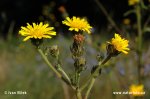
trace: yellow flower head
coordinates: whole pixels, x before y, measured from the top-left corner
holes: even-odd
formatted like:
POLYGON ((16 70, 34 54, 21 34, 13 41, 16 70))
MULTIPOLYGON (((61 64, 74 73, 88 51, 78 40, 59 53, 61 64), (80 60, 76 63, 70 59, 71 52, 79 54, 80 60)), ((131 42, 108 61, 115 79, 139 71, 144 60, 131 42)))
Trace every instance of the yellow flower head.
POLYGON ((120 35, 115 33, 115 37, 113 38, 112 38, 111 42, 107 42, 112 45, 113 45, 116 50, 120 52, 124 52, 122 53, 127 54, 129 53, 126 51, 130 50, 128 47, 128 45, 129 41, 124 39, 123 37, 122 39, 120 35))
POLYGON ((129 91, 130 92, 132 92, 132 95, 135 96, 142 96, 146 93, 144 91, 144 87, 141 83, 141 85, 134 85, 134 84, 130 86, 129 91))
POLYGON ((85 31, 89 34, 92 32, 90 31, 92 27, 90 26, 88 22, 84 19, 82 19, 78 17, 75 17, 75 15, 72 19, 68 17, 67 16, 66 20, 62 21, 62 23, 70 27, 69 30, 71 31, 75 30, 74 31, 78 32, 79 30, 84 31, 85 31))
POLYGON ((40 24, 37 24, 33 23, 33 26, 28 23, 27 22, 27 26, 25 27, 22 26, 20 31, 19 32, 20 35, 25 36, 26 36, 23 41, 26 41, 31 38, 37 39, 48 38, 52 38, 51 35, 56 35, 56 32, 52 30, 55 29, 53 27, 49 27, 49 25, 47 24, 43 24, 43 22, 40 22, 40 24))
POLYGON ((138 4, 140 1, 141 0, 128 0, 128 5, 131 6, 138 4))

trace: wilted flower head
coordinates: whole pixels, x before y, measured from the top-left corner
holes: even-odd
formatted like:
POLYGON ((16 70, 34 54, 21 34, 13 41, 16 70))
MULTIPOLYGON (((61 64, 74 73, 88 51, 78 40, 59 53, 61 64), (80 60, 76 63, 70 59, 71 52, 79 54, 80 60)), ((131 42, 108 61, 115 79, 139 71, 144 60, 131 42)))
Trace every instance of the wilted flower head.
POLYGON ((62 23, 70 27, 69 30, 71 31, 75 30, 74 31, 78 32, 79 30, 87 32, 89 35, 91 32, 91 28, 92 28, 87 21, 88 20, 86 20, 82 18, 82 19, 78 17, 73 16, 75 17, 71 18, 67 17, 66 20, 62 21, 62 23))
POLYGON ((56 35, 56 32, 52 30, 55 29, 53 27, 49 27, 49 25, 47 24, 43 24, 43 22, 40 22, 40 24, 37 24, 33 23, 33 26, 28 23, 27 22, 27 26, 25 27, 22 26, 20 31, 19 32, 20 35, 25 36, 24 40, 22 41, 26 41, 31 38, 36 39, 48 38, 52 38, 51 35, 56 35))
POLYGON ((140 1, 141 0, 128 0, 128 5, 130 6, 138 4, 140 1))
POLYGON ((132 92, 132 95, 135 96, 142 96, 146 93, 144 91, 144 87, 141 83, 141 85, 134 85, 134 84, 130 86, 129 91, 130 92, 132 92))
POLYGON ((111 42, 107 42, 112 46, 113 46, 113 48, 119 52, 121 52, 125 54, 128 54, 128 52, 130 49, 129 50, 128 45, 129 41, 123 38, 122 39, 120 35, 115 33, 115 37, 113 38, 112 38, 111 42))
POLYGON ((83 42, 85 38, 84 36, 80 34, 77 34, 73 36, 74 40, 79 43, 83 42))

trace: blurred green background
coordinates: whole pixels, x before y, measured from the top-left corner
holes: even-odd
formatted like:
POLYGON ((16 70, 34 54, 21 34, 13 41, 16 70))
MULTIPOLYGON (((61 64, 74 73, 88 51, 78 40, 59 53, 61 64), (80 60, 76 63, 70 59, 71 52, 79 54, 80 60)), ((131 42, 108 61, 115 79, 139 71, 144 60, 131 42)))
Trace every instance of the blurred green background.
MULTIPOLYGON (((93 35, 86 35, 86 40, 85 47, 86 51, 87 67, 86 71, 83 72, 81 78, 82 79, 81 84, 88 79, 87 78, 90 74, 92 67, 97 64, 96 57, 99 52, 102 56, 106 56, 106 42, 110 40, 113 36, 115 32, 117 32, 107 20, 101 11, 92 3, 91 10, 87 10, 92 1, 93 0, 87 0, 87 4, 85 0, 81 0, 73 1, 69 0, 43 1, 37 0, 37 4, 35 8, 31 6, 36 1, 32 0, 30 5, 28 9, 20 11, 22 13, 15 14, 18 16, 25 11, 31 13, 35 11, 30 11, 30 9, 39 11, 41 13, 29 14, 29 17, 22 17, 17 20, 18 17, 10 17, 13 11, 15 12, 17 10, 5 10, 5 8, 2 4, 7 4, 11 5, 11 2, 7 2, 2 0, 1 9, 1 16, 0 31, 1 35, 0 40, 0 99, 75 99, 75 96, 71 88, 69 87, 56 77, 55 75, 44 62, 36 50, 34 46, 31 45, 30 41, 22 42, 22 38, 18 33, 21 26, 25 26, 28 21, 30 23, 35 22, 39 22, 41 21, 48 22, 55 27, 58 34, 55 38, 49 40, 45 40, 43 46, 47 46, 58 45, 59 47, 62 66, 70 76, 74 70, 73 67, 73 61, 71 57, 70 47, 73 41, 72 38, 72 33, 68 32, 67 28, 62 25, 61 22, 67 15, 73 16, 73 15, 77 16, 86 17, 93 27, 93 35), (3 93, 6 91, 25 91, 28 93, 24 95, 7 95, 3 93), (80 10, 79 9, 77 4, 80 4, 79 7, 83 6, 84 9, 80 10), (71 11, 70 7, 74 4, 71 11), (40 7, 37 10, 36 7, 40 7), (93 11, 93 14, 90 13, 93 11), (6 11, 12 12, 10 13, 6 11), (100 16, 100 18, 97 17, 100 16)), ((122 1, 126 3, 125 7, 121 8, 124 4, 117 3, 118 6, 108 4, 113 2, 113 4, 118 1, 108 1, 102 0, 102 2, 107 9, 114 8, 109 11, 111 16, 114 17, 115 22, 117 23, 122 31, 126 31, 122 35, 126 37, 130 42, 130 46, 131 50, 128 55, 121 54, 116 57, 111 59, 104 67, 101 74, 96 81, 90 95, 89 99, 133 99, 133 97, 126 95, 114 95, 113 92, 117 91, 128 91, 131 84, 137 84, 137 56, 135 52, 132 48, 136 46, 137 33, 136 32, 136 24, 134 15, 129 16, 131 23, 127 25, 123 23, 122 19, 127 18, 122 15, 126 10, 130 9, 127 4, 126 0, 122 1), (118 11, 120 14, 116 18, 118 11)), ((144 34, 142 61, 144 69, 143 68, 144 74, 143 82, 146 95, 145 93, 144 99, 150 99, 150 45, 149 32, 144 34)), ((16 0, 17 1, 13 1, 13 7, 27 7, 27 1, 21 0, 20 1, 16 0), (26 6, 22 6, 25 4, 26 6)), ((49 60, 52 61, 52 64, 55 64, 53 57, 49 57, 49 60)), ((147 18, 149 10, 143 15, 147 18)), ((150 24, 147 25, 150 26, 150 24)))

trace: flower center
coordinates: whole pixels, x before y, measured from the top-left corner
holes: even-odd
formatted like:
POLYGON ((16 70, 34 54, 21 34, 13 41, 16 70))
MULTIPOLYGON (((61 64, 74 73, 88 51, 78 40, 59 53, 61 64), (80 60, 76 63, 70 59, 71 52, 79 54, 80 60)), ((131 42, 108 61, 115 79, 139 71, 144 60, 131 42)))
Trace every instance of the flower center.
POLYGON ((32 31, 32 34, 35 36, 39 37, 43 35, 42 31, 40 29, 36 29, 32 31))

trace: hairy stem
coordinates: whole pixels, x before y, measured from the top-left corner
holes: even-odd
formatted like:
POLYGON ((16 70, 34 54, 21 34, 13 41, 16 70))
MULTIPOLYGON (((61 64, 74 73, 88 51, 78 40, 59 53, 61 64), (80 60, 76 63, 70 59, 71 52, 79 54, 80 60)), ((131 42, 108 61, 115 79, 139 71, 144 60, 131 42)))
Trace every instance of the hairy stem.
POLYGON ((58 65, 57 70, 63 74, 63 75, 68 81, 73 89, 75 90, 75 88, 76 87, 72 86, 71 81, 68 75, 67 74, 60 65, 61 63, 59 59, 59 56, 56 56, 57 61, 58 65))
POLYGON ((87 99, 89 95, 90 91, 91 90, 94 84, 94 82, 95 82, 96 78, 98 76, 98 73, 101 67, 101 65, 104 65, 111 58, 111 55, 108 55, 102 62, 98 64, 98 66, 95 71, 92 73, 92 75, 90 76, 89 80, 85 83, 85 85, 82 86, 81 88, 81 91, 88 86, 88 88, 85 96, 85 99, 87 99), (90 84, 89 83, 90 83, 90 84), (88 86, 89 85, 89 86, 88 86))
POLYGON ((66 78, 63 77, 62 74, 57 71, 52 65, 49 61, 48 59, 40 48, 38 48, 38 51, 45 62, 51 69, 56 75, 58 78, 62 79, 65 83, 69 85, 74 89, 75 89, 71 84, 70 80, 66 73, 61 69, 61 71, 64 75, 66 78))
POLYGON ((140 85, 141 81, 141 76, 142 62, 142 33, 141 20, 141 12, 140 5, 137 5, 136 8, 137 24, 138 30, 138 51, 137 49, 138 53, 137 51, 138 57, 138 82, 140 85))
POLYGON ((94 78, 93 77, 88 87, 88 89, 85 95, 85 99, 88 99, 89 94, 94 84, 96 79, 94 78))
MULTIPOLYGON (((71 81, 69 77, 64 70, 60 67, 58 69, 64 76, 68 81, 68 83, 69 81, 71 85, 71 81)), ((76 88, 72 86, 73 90, 74 89, 76 88)))
POLYGON ((62 78, 62 76, 52 65, 47 58, 43 52, 39 47, 38 50, 38 51, 46 63, 52 70, 57 76, 58 78, 62 78))
POLYGON ((77 87, 76 92, 77 99, 82 99, 81 91, 80 91, 77 87))

